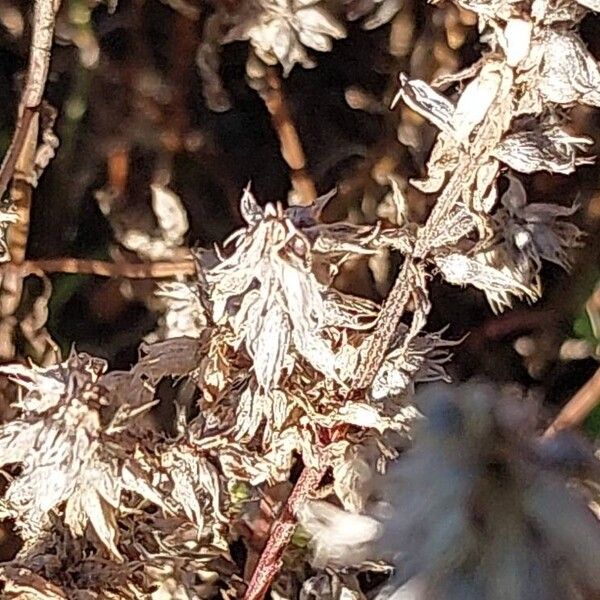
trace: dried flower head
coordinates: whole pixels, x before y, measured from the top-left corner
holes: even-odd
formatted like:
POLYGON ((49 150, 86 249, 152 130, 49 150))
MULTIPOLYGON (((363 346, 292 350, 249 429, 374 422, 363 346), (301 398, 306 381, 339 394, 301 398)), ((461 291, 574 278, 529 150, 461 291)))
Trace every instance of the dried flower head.
POLYGON ((346 37, 345 29, 323 5, 322 0, 252 0, 243 4, 240 13, 235 16, 236 23, 228 32, 224 39, 225 43, 238 40, 249 40, 259 58, 269 65, 280 63, 286 76, 298 62, 306 68, 314 67, 315 63, 309 58, 304 46, 322 52, 331 51, 332 44, 331 40, 346 37))
POLYGON ((567 220, 577 209, 577 205, 571 208, 543 203, 527 204, 526 193, 521 183, 515 178, 508 175, 510 185, 501 198, 502 206, 495 216, 509 260, 514 266, 516 271, 522 272, 525 277, 537 275, 541 269, 542 260, 547 260, 567 270, 571 267, 571 250, 581 246, 583 234, 576 225, 567 220))
POLYGON ((292 371, 296 357, 301 357, 326 377, 342 381, 351 371, 334 349, 334 337, 328 328, 339 327, 362 329, 369 326, 375 315, 374 304, 335 292, 319 282, 312 270, 312 245, 309 239, 286 215, 280 207, 268 205, 262 210, 247 189, 242 200, 242 213, 249 226, 233 234, 228 243, 234 243, 234 251, 214 267, 206 270, 205 274, 213 307, 213 319, 217 324, 228 322, 235 333, 234 346, 244 345, 253 362, 253 368, 260 391, 268 393, 278 386, 284 374, 292 371))
MULTIPOLYGON (((125 508, 123 494, 137 495, 159 506, 168 514, 182 512, 195 520, 201 530, 203 523, 202 515, 192 511, 184 501, 186 479, 179 478, 181 460, 168 470, 159 464, 132 427, 136 417, 156 403, 153 399, 140 406, 136 397, 133 404, 125 404, 114 394, 119 388, 119 379, 104 374, 106 361, 73 352, 63 364, 46 369, 18 365, 2 367, 1 371, 11 376, 27 392, 16 404, 21 416, 0 427, 0 463, 20 465, 17 476, 10 482, 3 499, 4 516, 14 518, 24 539, 31 543, 50 528, 52 514, 58 511, 74 536, 84 536, 88 522, 100 540, 117 560, 124 560, 117 546, 118 532, 117 517, 125 508)), ((196 473, 202 482, 202 462, 198 460, 196 473)), ((133 377, 128 388, 135 393, 136 387, 133 377)), ((190 486, 198 481, 191 474, 190 486)), ((213 477, 209 486, 212 491, 215 486, 213 477)), ((168 452, 163 459, 168 462, 168 452)))
POLYGON ((412 396, 415 383, 441 380, 450 381, 443 366, 451 360, 451 354, 449 348, 461 342, 444 341, 439 333, 423 334, 411 337, 407 326, 402 325, 399 332, 399 337, 402 341, 398 348, 391 350, 386 357, 371 387, 371 395, 375 400, 406 395, 412 396))

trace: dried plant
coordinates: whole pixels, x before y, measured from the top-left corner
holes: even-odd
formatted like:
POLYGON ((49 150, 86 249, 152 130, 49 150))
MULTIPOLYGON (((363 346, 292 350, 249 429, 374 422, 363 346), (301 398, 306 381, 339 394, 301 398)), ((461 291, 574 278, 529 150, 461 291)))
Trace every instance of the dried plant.
POLYGON ((224 39, 225 43, 237 40, 249 40, 258 57, 267 64, 273 65, 278 63, 282 65, 285 74, 289 73, 295 64, 299 63, 305 67, 312 67, 316 64, 309 58, 304 47, 323 52, 330 51, 332 47, 332 39, 339 39, 345 36, 345 29, 327 10, 320 0, 259 0, 255 2, 242 3, 240 12, 233 17, 235 25, 230 29, 224 39))
MULTIPOLYGON (((270 116, 293 187, 289 202, 261 202, 247 186, 239 203, 240 227, 213 248, 188 248, 192 207, 164 175, 178 148, 205 144, 156 108, 170 95, 150 74, 131 85, 147 114, 163 116, 161 146, 147 202, 128 206, 128 173, 114 147, 107 166, 108 182, 94 197, 113 230, 113 263, 67 259, 27 262, 11 235, 29 219, 13 193, 0 219, 13 259, 2 273, 3 295, 13 290, 12 302, 0 302, 4 337, 12 342, 24 275, 56 269, 136 278, 169 277, 165 283, 120 284, 119 293, 161 313, 158 325, 139 346, 137 361, 127 370, 109 370, 107 361, 73 349, 65 362, 37 367, 14 362, 0 370, 15 386, 10 416, 0 427, 0 461, 6 480, 0 515, 14 524, 23 546, 0 569, 7 598, 262 598, 270 587, 275 598, 361 598, 372 591, 357 572, 395 569, 379 598, 584 598, 600 593, 596 561, 600 553, 597 518, 567 492, 567 476, 582 477, 591 485, 597 476, 596 458, 563 439, 535 440, 537 424, 526 402, 479 385, 434 387, 430 399, 414 396, 417 384, 451 379, 446 368, 463 340, 428 326, 433 308, 432 279, 477 290, 495 313, 541 297, 543 261, 569 271, 584 235, 572 221, 579 205, 529 201, 524 176, 541 172, 566 176, 591 162, 592 139, 575 131, 568 120, 574 105, 599 106, 600 69, 576 29, 594 3, 535 0, 531 2, 457 0, 438 9, 454 46, 435 69, 402 67, 398 89, 384 91, 394 110, 381 119, 393 136, 368 151, 353 180, 318 198, 287 89, 278 76, 315 66, 312 51, 327 52, 347 33, 343 21, 360 19, 365 30, 392 22, 387 58, 405 56, 397 36, 410 4, 392 0, 256 0, 197 3, 207 9, 194 50, 207 105, 218 112, 233 107, 218 59, 233 41, 249 42, 246 75, 270 116), (349 291, 348 274, 367 262, 382 288, 394 256, 399 271, 382 303, 349 291), (359 188, 366 217, 370 200, 380 218, 324 218, 330 206, 359 188), (457 54, 469 19, 478 26, 481 57, 455 74, 457 54), (409 179, 400 157, 412 157, 417 175, 409 179), (306 531, 295 531, 299 514, 306 531)), ((33 129, 26 183, 30 192, 57 149, 53 111, 42 100, 58 3, 36 0, 30 72, 16 134, 0 172, 0 186, 19 180, 27 130, 33 129)), ((44 327, 50 283, 19 326, 39 357, 52 345, 44 327)), ((384 115, 382 98, 355 88, 345 98, 354 108, 384 115)), ((66 30, 88 69, 97 64, 98 41, 66 30)), ((183 29, 201 13, 195 3, 169 2, 183 29)), ((413 51, 428 54, 426 30, 413 51)), ((154 148, 142 130, 131 137, 154 148)), ((401 70, 383 59, 381 72, 401 70)))

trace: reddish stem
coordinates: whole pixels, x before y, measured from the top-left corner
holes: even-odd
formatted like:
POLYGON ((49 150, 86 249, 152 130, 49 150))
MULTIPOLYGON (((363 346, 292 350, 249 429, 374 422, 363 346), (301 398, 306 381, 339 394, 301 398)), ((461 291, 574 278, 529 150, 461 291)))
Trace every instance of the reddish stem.
POLYGON ((282 559, 284 552, 292 537, 296 526, 296 514, 300 506, 318 486, 324 475, 325 469, 321 470, 304 468, 281 513, 271 527, 267 543, 263 551, 244 596, 244 600, 262 600, 282 566, 282 559))

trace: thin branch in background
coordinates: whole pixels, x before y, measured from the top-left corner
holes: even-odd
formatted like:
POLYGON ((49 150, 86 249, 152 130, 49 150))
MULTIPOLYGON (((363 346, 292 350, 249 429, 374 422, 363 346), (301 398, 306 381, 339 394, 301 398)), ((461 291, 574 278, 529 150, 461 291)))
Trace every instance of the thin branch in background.
POLYGON ((34 5, 33 20, 33 27, 26 83, 22 96, 17 123, 12 141, 0 169, 0 198, 4 195, 9 184, 16 173, 23 176, 23 181, 16 185, 15 202, 17 206, 18 220, 9 230, 9 260, 20 262, 24 261, 29 229, 31 197, 31 190, 21 189, 26 185, 30 187, 26 182, 33 172, 38 129, 38 112, 42 101, 49 70, 56 16, 60 6, 60 0, 36 0, 34 5), (30 143, 33 147, 33 152, 28 152, 26 157, 22 154, 30 143))
POLYGON ((61 258, 26 261, 19 265, 10 263, 5 267, 16 269, 23 276, 34 274, 54 273, 65 273, 85 275, 93 275, 105 277, 121 277, 131 279, 156 279, 169 278, 186 275, 193 275, 195 271, 195 265, 191 259, 176 262, 160 261, 149 263, 114 263, 107 261, 70 258, 61 258))
POLYGON ((600 402, 600 367, 594 374, 577 392, 567 403, 544 433, 544 437, 551 437, 561 430, 574 427, 581 424, 591 412, 600 402))
POLYGON ((254 571, 250 582, 244 596, 244 600, 262 600, 274 580, 282 565, 282 559, 284 552, 291 540, 296 527, 296 514, 300 506, 312 493, 319 485, 326 471, 305 467, 286 502, 281 513, 272 525, 267 542, 254 571))
POLYGON ((282 84, 275 68, 269 67, 266 72, 266 80, 267 88, 262 95, 267 108, 272 118, 272 122, 280 141, 282 156, 291 169, 291 181, 298 200, 298 205, 309 206, 313 203, 317 196, 315 185, 306 168, 306 158, 301 143, 282 89, 282 84))
MULTIPOLYGON (((33 11, 33 23, 26 83, 20 102, 13 138, 0 167, 0 198, 4 198, 9 185, 13 182, 10 197, 11 204, 16 208, 17 218, 6 233, 6 251, 0 260, 12 262, 14 266, 24 263, 29 235, 32 183, 35 179, 35 167, 40 121, 40 110, 49 70, 56 15, 60 6, 60 0, 35 0, 33 11)), ((23 276, 18 269, 12 269, 2 271, 0 286, 0 359, 13 359, 16 352, 15 338, 18 327, 41 363, 52 349, 50 337, 40 320, 46 315, 45 306, 49 293, 43 294, 33 314, 17 319, 16 313, 21 304, 23 289, 23 276)))

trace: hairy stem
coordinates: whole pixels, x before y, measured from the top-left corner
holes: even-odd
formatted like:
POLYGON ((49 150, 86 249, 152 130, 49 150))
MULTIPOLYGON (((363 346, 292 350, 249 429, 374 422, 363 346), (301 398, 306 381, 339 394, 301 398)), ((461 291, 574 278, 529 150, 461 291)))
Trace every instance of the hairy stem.
POLYGON ((243 600, 262 600, 280 569, 282 565, 282 559, 284 552, 292 537, 296 526, 296 514, 301 503, 305 501, 318 486, 326 470, 304 468, 299 478, 285 504, 280 515, 272 525, 269 535, 268 540, 253 574, 243 600))
POLYGON ((378 316, 373 333, 367 338, 361 351, 361 359, 355 377, 355 387, 362 389, 370 387, 383 361, 403 315, 412 292, 413 286, 410 277, 410 260, 406 259, 403 264, 392 288, 386 299, 378 316))

